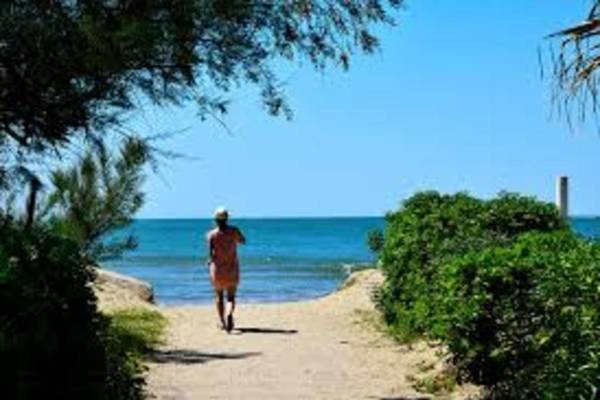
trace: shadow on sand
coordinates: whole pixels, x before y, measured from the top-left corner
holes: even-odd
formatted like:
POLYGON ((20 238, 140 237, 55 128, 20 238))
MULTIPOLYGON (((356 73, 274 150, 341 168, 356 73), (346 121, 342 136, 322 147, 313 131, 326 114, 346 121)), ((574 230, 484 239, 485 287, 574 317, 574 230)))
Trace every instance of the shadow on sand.
POLYGON ((248 333, 271 334, 295 334, 299 332, 294 329, 289 330, 283 329, 264 328, 254 327, 238 327, 233 330, 234 333, 244 334, 248 333))
POLYGON ((156 351, 149 357, 153 362, 160 363, 192 364, 200 364, 215 360, 237 360, 261 355, 263 353, 257 352, 225 353, 214 353, 200 352, 195 350, 183 349, 175 350, 156 351))

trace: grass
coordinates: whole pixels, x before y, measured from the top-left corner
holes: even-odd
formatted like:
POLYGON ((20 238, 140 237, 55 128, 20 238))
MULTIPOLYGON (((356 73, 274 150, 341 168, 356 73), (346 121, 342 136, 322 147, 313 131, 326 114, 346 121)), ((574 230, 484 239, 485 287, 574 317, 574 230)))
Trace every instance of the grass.
POLYGON ((387 327, 381 315, 378 311, 372 310, 354 310, 354 317, 355 315, 354 323, 360 326, 371 329, 381 334, 387 334, 387 327))
POLYGON ((107 315, 110 320, 109 331, 111 335, 117 340, 122 348, 127 352, 141 357, 162 343, 164 331, 166 327, 166 319, 158 312, 140 308, 133 308, 113 312, 107 315))
POLYGON ((163 340, 163 336, 166 326, 166 319, 158 312, 140 308, 115 311, 104 315, 105 327, 102 334, 107 356, 107 398, 116 398, 130 400, 144 400, 149 396, 145 389, 146 385, 144 373, 148 370, 144 363, 146 358, 163 340))
POLYGON ((451 369, 420 377, 407 376, 408 380, 412 383, 413 388, 419 392, 437 395, 447 395, 451 393, 456 389, 457 383, 457 377, 455 371, 451 369))

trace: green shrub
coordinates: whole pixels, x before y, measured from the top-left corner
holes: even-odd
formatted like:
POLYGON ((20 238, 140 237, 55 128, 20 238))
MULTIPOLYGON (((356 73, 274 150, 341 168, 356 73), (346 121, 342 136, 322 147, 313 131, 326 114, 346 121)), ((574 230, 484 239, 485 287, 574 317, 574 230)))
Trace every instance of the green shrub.
POLYGON ((511 193, 501 193, 498 197, 485 202, 485 211, 482 217, 482 223, 485 230, 491 232, 497 242, 504 244, 509 243, 516 237, 521 234, 533 231, 546 232, 558 230, 568 230, 568 226, 560 216, 555 205, 538 201, 534 198, 511 193))
POLYGON ((51 398, 105 399, 104 387, 105 365, 104 349, 98 333, 102 325, 99 315, 96 310, 95 297, 89 285, 94 275, 92 270, 81 256, 77 244, 56 235, 42 227, 25 228, 7 218, 0 218, 0 368, 4 382, 2 386, 3 397, 13 399, 51 398))
POLYGON ((497 198, 487 201, 480 200, 463 193, 452 195, 443 195, 436 192, 422 192, 408 199, 399 210, 386 216, 387 224, 384 243, 380 256, 387 282, 377 297, 385 318, 397 335, 405 339, 431 331, 434 314, 435 282, 441 265, 447 260, 458 255, 499 245, 508 245, 520 234, 525 232, 563 230, 568 229, 553 205, 539 202, 532 198, 511 194, 502 194, 497 198))
POLYGON ((379 294, 379 304, 394 332, 405 339, 424 334, 446 345, 461 376, 485 386, 487 399, 599 399, 600 381, 600 246, 577 237, 560 218, 555 206, 509 193, 487 201, 479 200, 464 194, 446 195, 429 192, 418 194, 407 201, 399 211, 388 215, 384 246, 380 254, 387 282, 379 294))
POLYGON ((367 233, 367 245, 370 250, 374 253, 379 253, 383 249, 384 241, 384 236, 382 230, 372 230, 367 233))
POLYGON ((588 243, 567 232, 524 235, 510 248, 497 247, 463 255, 445 264, 436 283, 439 287, 434 335, 448 345, 457 367, 477 383, 487 385, 489 399, 596 399, 595 388, 600 386, 600 245, 588 243))
POLYGON ((40 225, 25 229, 19 222, 0 216, 0 381, 2 385, 2 398, 11 399, 88 399, 133 400, 142 399, 144 382, 141 356, 145 350, 156 344, 165 322, 156 313, 131 311, 104 317, 97 312, 95 296, 90 286, 95 275, 87 259, 81 256, 80 246, 75 242, 65 238, 40 225))

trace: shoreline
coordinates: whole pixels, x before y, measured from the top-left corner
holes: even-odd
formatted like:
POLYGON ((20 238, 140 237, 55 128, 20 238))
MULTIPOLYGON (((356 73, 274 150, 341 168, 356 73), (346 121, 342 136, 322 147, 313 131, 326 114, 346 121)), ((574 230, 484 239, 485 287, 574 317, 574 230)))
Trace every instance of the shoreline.
MULTIPOLYGON (((128 304, 134 306, 136 305, 137 301, 130 298, 141 298, 139 291, 150 291, 153 300, 149 302, 153 307, 168 309, 182 307, 212 307, 214 304, 212 296, 205 301, 201 302, 196 301, 186 302, 171 302, 167 303, 161 302, 160 297, 157 296, 153 286, 150 282, 122 272, 118 272, 111 268, 102 266, 95 269, 101 275, 108 275, 108 279, 105 278, 103 283, 97 285, 96 293, 101 304, 101 308, 126 308, 128 304), (127 285, 119 284, 118 280, 128 281, 133 284, 127 285), (115 300, 105 300, 106 296, 115 298, 115 300), (112 282, 108 282, 111 287, 104 287, 107 280, 112 282), (132 288, 132 293, 128 293, 128 288, 132 288), (108 295, 102 295, 103 291, 108 293, 108 295), (145 290, 142 286, 149 287, 145 290)), ((312 297, 304 297, 296 299, 282 300, 264 301, 264 299, 244 299, 244 297, 238 295, 238 302, 241 304, 256 305, 268 305, 277 304, 284 305, 312 301, 317 301, 325 298, 343 289, 353 280, 356 273, 367 270, 377 270, 380 268, 375 265, 366 263, 359 263, 355 264, 351 264, 346 277, 332 290, 326 293, 316 295, 312 297)))
MULTIPOLYGON (((294 300, 276 301, 271 302, 249 301, 244 301, 243 298, 235 297, 239 307, 247 306, 248 307, 263 307, 296 306, 304 304, 313 304, 325 301, 340 294, 344 293, 358 282, 363 286, 359 291, 364 296, 365 286, 373 287, 379 285, 383 280, 383 276, 380 269, 374 266, 362 269, 353 272, 339 284, 337 288, 330 292, 317 297, 294 300)), ((151 305, 161 310, 186 309, 192 309, 196 308, 200 309, 209 308, 213 310, 214 306, 214 302, 201 303, 163 304, 159 302, 155 302, 151 305)), ((370 296, 367 302, 371 303, 370 296)))

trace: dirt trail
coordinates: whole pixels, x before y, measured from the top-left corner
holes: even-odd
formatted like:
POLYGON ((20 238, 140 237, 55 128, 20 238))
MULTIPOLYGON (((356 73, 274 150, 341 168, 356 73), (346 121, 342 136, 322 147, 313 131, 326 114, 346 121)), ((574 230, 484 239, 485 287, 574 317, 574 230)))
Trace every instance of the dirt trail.
POLYGON ((343 289, 322 299, 302 302, 266 305, 241 305, 236 312, 236 330, 229 335, 217 329, 215 310, 208 306, 162 308, 170 323, 166 345, 155 355, 149 371, 149 389, 158 399, 171 400, 221 399, 427 399, 431 396, 418 395, 409 382, 408 376, 417 375, 436 363, 435 350, 425 345, 410 348, 396 344, 375 329, 370 321, 376 316, 370 297, 373 288, 380 284, 382 279, 379 271, 367 270, 354 274, 343 289))

